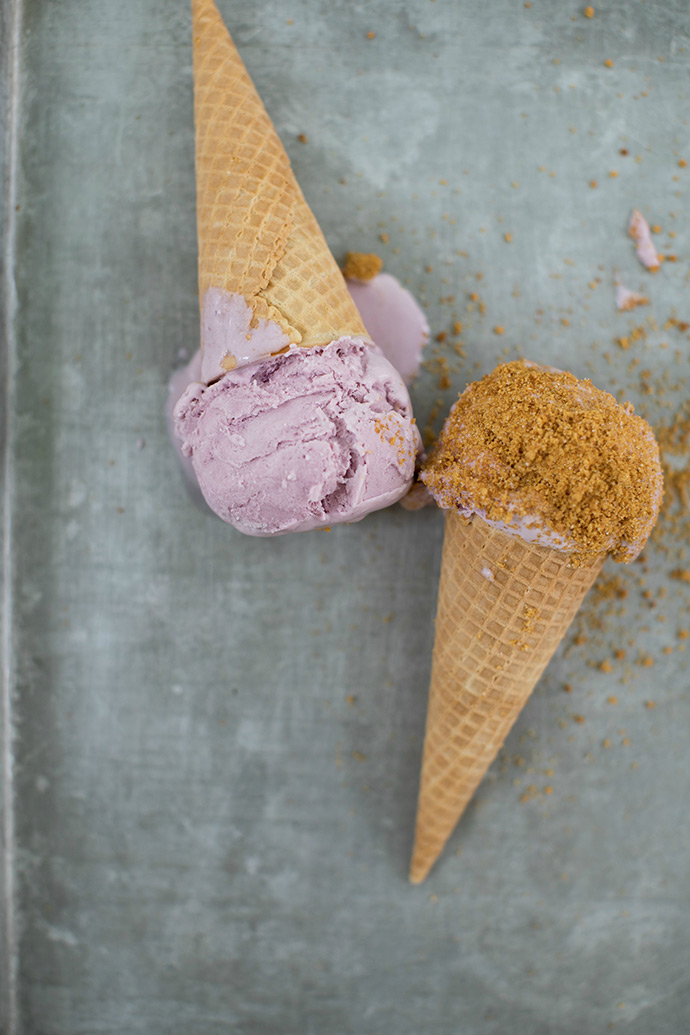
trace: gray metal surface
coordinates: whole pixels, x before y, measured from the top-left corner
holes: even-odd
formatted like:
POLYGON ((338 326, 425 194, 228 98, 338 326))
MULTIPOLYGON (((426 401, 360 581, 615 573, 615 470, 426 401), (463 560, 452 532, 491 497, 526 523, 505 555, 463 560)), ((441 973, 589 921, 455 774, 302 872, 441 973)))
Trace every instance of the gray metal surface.
MULTIPOLYGON (((674 1035, 690 1029, 690 867, 687 662, 677 632, 689 624, 687 584, 668 573, 683 566, 682 547, 668 531, 622 579, 627 596, 585 603, 578 642, 564 643, 428 882, 418 889, 407 883, 442 533, 440 515, 390 510, 351 527, 270 541, 247 540, 193 506, 178 474, 162 418, 169 372, 197 339, 190 20, 186 4, 160 0, 22 0, 16 53, 11 34, 13 4, 3 7, 3 90, 18 54, 16 146, 8 157, 10 269, 7 400, 9 462, 5 469, 5 656, 4 777, 14 776, 3 829, 6 872, 3 921, 13 948, 0 957, 3 1029, 9 1035, 421 1035, 580 1035, 613 1029, 636 1035, 674 1035)), ((687 395, 688 339, 666 317, 687 318, 688 232, 688 71, 690 16, 686 0, 606 0, 588 20, 581 4, 550 1, 325 3, 318 0, 219 2, 334 251, 375 250, 426 304, 434 334, 445 331, 451 389, 439 388, 440 366, 423 372, 412 392, 420 424, 509 349, 592 376, 664 421, 687 395), (634 205, 665 230, 658 242, 678 257, 653 278, 638 265, 624 227, 634 205), (631 287, 644 287, 653 305, 628 317, 614 312, 613 270, 631 287), (643 324, 647 332, 624 351, 612 340, 643 324), (465 361, 451 347, 455 320, 464 322, 465 361), (648 393, 664 375, 666 394, 648 393)))

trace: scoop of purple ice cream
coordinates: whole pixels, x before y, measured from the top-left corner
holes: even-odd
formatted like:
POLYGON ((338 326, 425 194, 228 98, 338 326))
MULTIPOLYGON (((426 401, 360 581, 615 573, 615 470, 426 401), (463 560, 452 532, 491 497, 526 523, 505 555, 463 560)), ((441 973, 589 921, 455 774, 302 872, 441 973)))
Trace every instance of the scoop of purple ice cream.
POLYGON ((232 370, 210 385, 190 383, 175 407, 175 423, 184 456, 190 457, 203 495, 215 513, 247 535, 267 536, 359 520, 369 513, 398 501, 410 487, 421 442, 412 414, 408 392, 401 377, 377 348, 359 339, 344 338, 324 346, 291 349, 284 354, 232 370))

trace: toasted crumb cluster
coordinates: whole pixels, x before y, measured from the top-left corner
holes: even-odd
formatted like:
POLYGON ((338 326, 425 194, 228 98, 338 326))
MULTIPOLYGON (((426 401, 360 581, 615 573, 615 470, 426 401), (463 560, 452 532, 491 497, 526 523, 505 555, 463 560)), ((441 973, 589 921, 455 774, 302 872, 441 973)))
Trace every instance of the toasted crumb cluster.
POLYGON ((374 278, 381 270, 383 263, 379 256, 373 253, 366 253, 348 252, 346 256, 345 265, 343 269, 344 276, 349 279, 365 282, 374 278))
POLYGON ((442 507, 482 513, 488 519, 507 523, 524 518, 528 527, 544 528, 563 538, 579 561, 610 551, 616 560, 630 562, 640 552, 654 525, 664 491, 658 447, 648 423, 635 415, 631 404, 620 405, 611 395, 570 374, 519 361, 504 364, 466 389, 452 408, 438 442, 423 469, 422 478, 442 507))

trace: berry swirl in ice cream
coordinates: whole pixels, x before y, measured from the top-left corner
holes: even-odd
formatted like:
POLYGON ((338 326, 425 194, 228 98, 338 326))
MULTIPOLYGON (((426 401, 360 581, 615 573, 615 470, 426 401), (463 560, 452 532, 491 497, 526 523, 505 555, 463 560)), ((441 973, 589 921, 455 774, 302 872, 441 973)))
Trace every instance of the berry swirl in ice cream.
POLYGON ((454 508, 469 516, 475 513, 507 532, 570 552, 575 563, 609 552, 615 560, 629 562, 641 552, 657 518, 664 490, 658 446, 648 423, 635 414, 631 404, 620 405, 613 396, 572 374, 520 361, 499 365, 492 373, 469 385, 454 404, 440 437, 420 476, 442 508, 454 508))

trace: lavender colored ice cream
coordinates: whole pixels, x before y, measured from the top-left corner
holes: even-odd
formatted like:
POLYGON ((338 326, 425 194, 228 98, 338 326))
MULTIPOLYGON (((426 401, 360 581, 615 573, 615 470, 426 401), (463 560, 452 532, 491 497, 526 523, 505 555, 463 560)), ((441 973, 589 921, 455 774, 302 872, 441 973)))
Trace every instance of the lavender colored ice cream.
POLYGON ((283 354, 228 371, 211 384, 190 383, 175 407, 175 423, 184 456, 190 458, 204 498, 215 513, 247 535, 266 536, 359 520, 367 514, 398 501, 410 487, 421 442, 404 382, 378 348, 358 338, 343 338, 328 345, 309 348, 292 347, 283 354))

